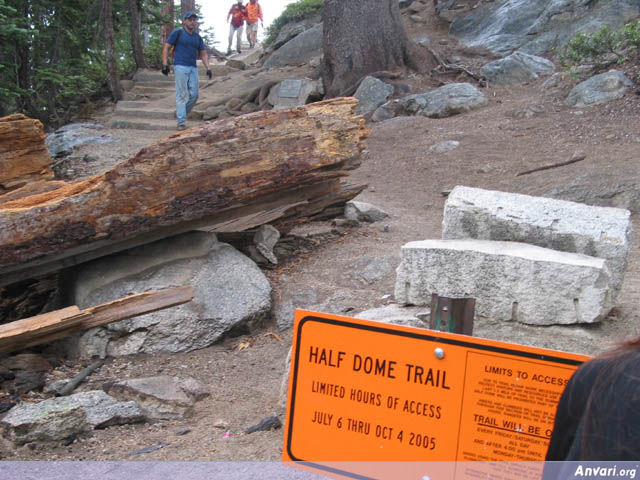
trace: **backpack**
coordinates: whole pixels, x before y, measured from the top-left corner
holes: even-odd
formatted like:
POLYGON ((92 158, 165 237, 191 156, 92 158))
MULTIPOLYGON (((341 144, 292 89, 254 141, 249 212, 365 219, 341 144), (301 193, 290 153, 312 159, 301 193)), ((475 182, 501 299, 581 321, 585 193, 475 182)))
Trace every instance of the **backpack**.
POLYGON ((171 56, 172 60, 172 62, 175 56, 176 47, 179 41, 182 30, 182 27, 178 32, 175 43, 171 45, 173 46, 171 56))

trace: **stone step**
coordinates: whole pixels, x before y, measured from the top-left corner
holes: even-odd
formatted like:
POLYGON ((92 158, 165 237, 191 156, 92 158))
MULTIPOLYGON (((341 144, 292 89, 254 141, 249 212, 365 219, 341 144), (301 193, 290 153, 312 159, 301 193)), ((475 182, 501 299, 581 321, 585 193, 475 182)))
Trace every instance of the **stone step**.
POLYGON ((174 88, 168 88, 170 87, 165 88, 159 87, 143 86, 135 85, 130 91, 131 93, 140 94, 138 93, 151 94, 160 94, 167 95, 174 91, 174 88))
POLYGON ((126 118, 134 117, 146 119, 146 118, 155 119, 175 119, 175 109, 168 110, 154 109, 142 109, 136 108, 132 109, 128 108, 120 108, 118 105, 116 109, 116 114, 120 117, 128 117, 126 118))
POLYGON ((163 77, 164 81, 144 81, 135 83, 135 87, 145 87, 164 88, 171 89, 175 87, 175 82, 173 76, 169 77, 163 77))
POLYGON ((145 101, 139 100, 140 101, 128 100, 120 100, 117 104, 116 106, 116 110, 124 108, 141 108, 148 105, 150 102, 146 100, 145 101))
POLYGON ((149 130, 176 130, 176 122, 168 120, 140 119, 132 118, 130 119, 113 117, 111 121, 110 128, 119 129, 149 130))
POLYGON ((166 93, 142 93, 124 92, 123 96, 123 100, 128 101, 137 101, 141 100, 150 101, 158 100, 166 98, 168 94, 166 93))

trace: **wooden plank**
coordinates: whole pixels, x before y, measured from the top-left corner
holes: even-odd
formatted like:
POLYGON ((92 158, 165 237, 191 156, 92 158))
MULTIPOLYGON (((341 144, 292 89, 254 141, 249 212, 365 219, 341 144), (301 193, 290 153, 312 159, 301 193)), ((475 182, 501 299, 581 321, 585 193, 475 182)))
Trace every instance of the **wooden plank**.
POLYGON ((70 307, 46 314, 19 320, 0 326, 0 352, 7 352, 25 348, 63 338, 77 332, 98 326, 167 308, 188 302, 194 297, 194 289, 190 286, 183 286, 157 291, 147 292, 126 297, 80 311, 76 306, 70 307))

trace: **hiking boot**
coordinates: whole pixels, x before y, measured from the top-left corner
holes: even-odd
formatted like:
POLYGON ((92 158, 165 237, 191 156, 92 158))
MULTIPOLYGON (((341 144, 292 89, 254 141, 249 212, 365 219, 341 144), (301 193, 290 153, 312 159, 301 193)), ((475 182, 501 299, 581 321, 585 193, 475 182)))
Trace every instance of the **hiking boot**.
POLYGON ((232 51, 231 48, 229 48, 226 53, 226 55, 231 55, 232 51))
POLYGON ((180 131, 185 130, 187 128, 186 125, 177 125, 177 130, 180 131))
POLYGON ((241 49, 239 47, 237 50, 238 55, 239 54, 241 53, 241 49))

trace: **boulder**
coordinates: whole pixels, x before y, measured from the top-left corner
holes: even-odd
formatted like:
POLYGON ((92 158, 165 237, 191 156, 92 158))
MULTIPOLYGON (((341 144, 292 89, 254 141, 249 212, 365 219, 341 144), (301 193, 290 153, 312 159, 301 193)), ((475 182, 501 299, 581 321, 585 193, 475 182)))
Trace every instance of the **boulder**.
POLYGON ((79 337, 72 340, 72 348, 81 357, 146 353, 190 351, 211 345, 231 330, 249 329, 268 315, 271 305, 269 282, 254 262, 227 244, 218 242, 214 234, 203 232, 191 232, 132 249, 82 265, 73 273, 72 290, 73 302, 82 308, 108 302, 131 292, 142 292, 172 286, 190 284, 197 294, 189 303, 132 318, 89 330, 79 337))
POLYGON ((73 153, 76 147, 85 144, 101 144, 114 142, 113 136, 108 133, 97 135, 97 131, 104 129, 104 125, 89 123, 81 123, 77 124, 69 124, 60 128, 53 133, 46 136, 45 143, 52 157, 64 156, 73 153))
POLYGON ((448 197, 445 203, 442 238, 446 240, 465 239, 475 239, 522 242, 561 251, 581 254, 606 259, 610 273, 612 294, 614 299, 621 287, 631 245, 631 213, 623 209, 591 206, 567 201, 467 187, 457 186, 448 197))
POLYGON ((383 103, 387 101, 390 96, 394 94, 394 87, 374 77, 366 76, 362 81, 353 96, 359 100, 359 103, 355 110, 355 114, 365 115, 372 112, 383 103))
POLYGON ((395 297, 399 304, 430 305, 432 293, 448 297, 471 297, 476 299, 476 314, 497 320, 539 325, 593 323, 603 319, 612 308, 609 287, 609 272, 604 260, 579 254, 562 252, 522 243, 481 240, 425 240, 405 244, 402 248, 402 261, 397 270, 395 297))
POLYGON ((187 417, 193 415, 195 411, 194 407, 196 403, 210 395, 207 389, 195 379, 189 378, 182 379, 177 377, 161 376, 132 379, 118 381, 108 386, 108 393, 119 399, 135 401, 150 419, 174 419, 187 417))
POLYGON ((0 429, 3 433, 3 437, 15 445, 20 445, 32 442, 49 442, 60 441, 95 428, 103 428, 107 426, 144 421, 144 415, 134 402, 121 402, 101 391, 80 392, 70 396, 50 399, 35 403, 22 403, 12 408, 9 412, 0 422, 0 429))
POLYGON ((309 62, 314 57, 320 57, 323 53, 322 39, 323 33, 323 25, 319 24, 297 35, 283 45, 270 56, 262 65, 266 68, 276 68, 291 65, 295 66, 309 62))
POLYGON ((633 84, 631 80, 622 73, 616 70, 609 71, 592 77, 574 87, 569 94, 565 102, 568 106, 580 108, 601 104, 622 97, 633 84))
POLYGON ((613 29, 621 28, 628 22, 640 17, 640 6, 636 0, 604 0, 600 1, 586 0, 499 0, 487 3, 483 1, 482 8, 473 9, 452 19, 450 34, 469 47, 483 47, 495 54, 506 55, 518 50, 537 55, 562 47, 579 32, 587 34, 596 32, 606 25, 613 29))
POLYGON ((448 84, 429 92, 420 94, 414 94, 388 102, 380 106, 374 113, 371 119, 373 121, 380 121, 399 116, 421 115, 432 118, 443 118, 471 111, 487 105, 488 101, 486 95, 468 82, 448 84))
POLYGON ((366 202, 354 201, 348 201, 345 207, 344 215, 349 220, 372 223, 377 222, 389 217, 389 215, 380 208, 366 202))
POLYGON ((541 57, 520 52, 514 52, 513 54, 485 65, 480 70, 490 83, 500 86, 510 85, 523 83, 535 80, 542 76, 550 75, 554 72, 555 68, 552 62, 546 59, 541 57))

